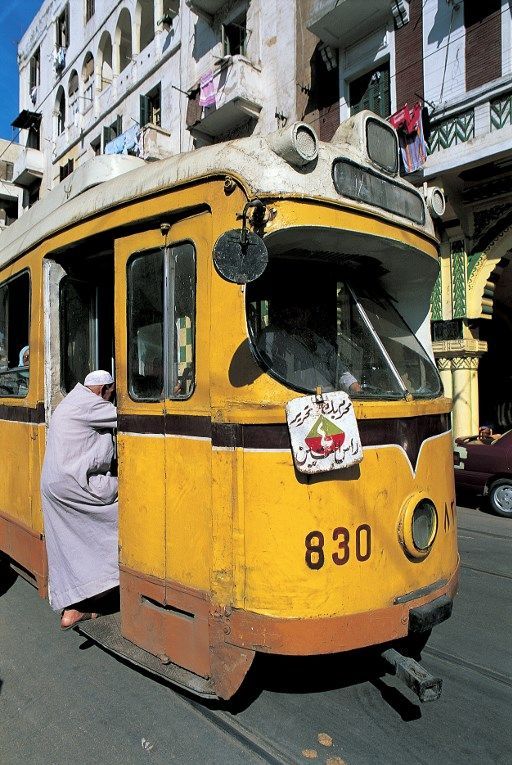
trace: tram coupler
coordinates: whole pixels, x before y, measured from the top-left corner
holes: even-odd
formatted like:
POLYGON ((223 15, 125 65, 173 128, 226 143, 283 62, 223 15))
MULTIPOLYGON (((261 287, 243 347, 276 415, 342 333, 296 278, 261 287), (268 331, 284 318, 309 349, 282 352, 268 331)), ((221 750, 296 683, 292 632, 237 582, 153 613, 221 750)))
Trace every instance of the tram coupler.
POLYGON ((384 651, 381 655, 384 660, 392 668, 392 674, 394 674, 406 684, 418 697, 421 702, 435 701, 440 697, 442 688, 442 679, 438 677, 434 677, 421 666, 418 662, 411 658, 404 656, 394 649, 391 648, 384 651))

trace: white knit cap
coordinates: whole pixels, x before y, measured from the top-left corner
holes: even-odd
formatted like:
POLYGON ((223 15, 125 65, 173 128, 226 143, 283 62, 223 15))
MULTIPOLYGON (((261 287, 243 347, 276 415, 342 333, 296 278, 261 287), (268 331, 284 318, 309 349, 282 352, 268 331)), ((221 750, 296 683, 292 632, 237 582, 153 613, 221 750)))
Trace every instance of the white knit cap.
POLYGON ((84 381, 84 386, 91 387, 89 386, 106 385, 112 385, 114 382, 112 375, 108 372, 104 370, 95 370, 87 375, 84 381))

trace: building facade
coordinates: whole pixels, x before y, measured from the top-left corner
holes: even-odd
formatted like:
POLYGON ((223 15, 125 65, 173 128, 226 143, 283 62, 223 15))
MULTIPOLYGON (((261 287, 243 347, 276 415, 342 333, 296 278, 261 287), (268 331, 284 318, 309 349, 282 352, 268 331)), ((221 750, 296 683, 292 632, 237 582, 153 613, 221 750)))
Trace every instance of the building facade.
POLYGON ((342 120, 365 107, 387 117, 417 108, 429 153, 415 166, 403 165, 413 183, 442 186, 448 200, 438 224, 441 241, 441 272, 432 300, 434 349, 447 395, 454 397, 454 434, 473 433, 484 420, 498 429, 512 426, 512 363, 507 352, 511 331, 512 173, 512 10, 510 0, 282 0, 277 3, 259 0, 45 0, 19 45, 20 112, 13 124, 20 130, 21 154, 14 164, 13 179, 22 189, 24 207, 64 180, 75 167, 97 154, 123 152, 154 160, 234 137, 269 132, 299 119, 313 124, 322 140, 330 140, 342 120))
POLYGON ((0 139, 0 232, 18 218, 21 212, 23 192, 21 188, 13 183, 14 164, 21 150, 20 146, 12 143, 4 139, 0 139))

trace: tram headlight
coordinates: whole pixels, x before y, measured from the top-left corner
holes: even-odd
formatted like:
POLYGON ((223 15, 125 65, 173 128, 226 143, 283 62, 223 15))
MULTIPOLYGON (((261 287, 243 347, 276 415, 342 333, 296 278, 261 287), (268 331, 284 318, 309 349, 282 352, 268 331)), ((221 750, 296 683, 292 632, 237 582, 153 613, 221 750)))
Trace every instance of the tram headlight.
POLYGON ((426 557, 430 551, 436 536, 438 523, 437 512, 433 501, 423 495, 416 494, 407 500, 402 510, 399 522, 399 539, 407 555, 414 558, 419 559, 426 557))
POLYGON ((318 155, 318 140, 315 130, 308 124, 301 122, 297 122, 293 124, 273 133, 268 136, 268 141, 271 148, 276 154, 292 165, 301 166, 305 165, 315 160, 318 155))

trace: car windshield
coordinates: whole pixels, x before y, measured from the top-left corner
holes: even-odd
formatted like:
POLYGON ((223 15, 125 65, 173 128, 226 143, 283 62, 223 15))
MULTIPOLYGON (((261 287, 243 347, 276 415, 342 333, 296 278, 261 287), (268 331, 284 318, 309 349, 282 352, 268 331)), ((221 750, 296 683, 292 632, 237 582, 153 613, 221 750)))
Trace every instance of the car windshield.
POLYGON ((332 255, 315 253, 315 258, 295 257, 273 257, 262 277, 247 285, 246 297, 249 333, 253 350, 263 368, 290 388, 303 392, 344 390, 354 397, 394 399, 411 395, 418 398, 438 396, 441 390, 440 380, 436 367, 396 309, 376 277, 373 285, 368 276, 368 267, 355 269, 349 263, 335 262, 332 255))

